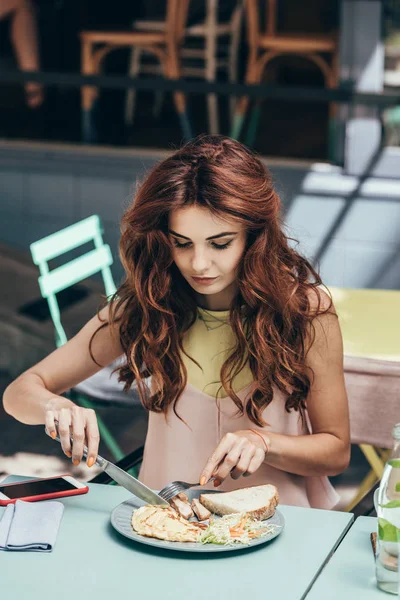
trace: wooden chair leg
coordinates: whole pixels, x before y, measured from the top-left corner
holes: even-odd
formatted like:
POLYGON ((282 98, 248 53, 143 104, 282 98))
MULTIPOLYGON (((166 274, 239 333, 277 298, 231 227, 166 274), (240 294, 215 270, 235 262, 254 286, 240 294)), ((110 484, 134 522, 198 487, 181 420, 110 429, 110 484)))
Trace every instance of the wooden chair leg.
MULTIPOLYGON (((181 92, 174 92, 173 97, 175 106, 182 129, 184 139, 187 141, 193 138, 193 133, 187 109, 186 96, 181 92)), ((178 59, 175 50, 165 59, 163 66, 165 76, 176 81, 180 76, 178 59)))
MULTIPOLYGON (((205 67, 206 80, 213 83, 216 79, 217 66, 216 64, 217 56, 217 32, 216 28, 217 22, 217 4, 216 0, 208 0, 207 5, 207 33, 205 39, 205 67)), ((218 104, 218 100, 216 94, 208 94, 207 97, 208 119, 208 129, 210 134, 215 135, 219 133, 218 104)))
MULTIPOLYGON (((98 139, 94 115, 98 93, 98 89, 92 86, 83 86, 81 89, 81 109, 82 131, 82 138, 84 143, 95 143, 98 139)), ((87 75, 96 74, 96 68, 93 53, 93 45, 90 41, 82 40, 81 57, 81 68, 82 74, 87 75)))
MULTIPOLYGON (((127 91, 126 95, 125 112, 125 123, 131 125, 133 124, 136 98, 136 90, 132 88, 127 91)), ((142 52, 140 47, 133 47, 131 50, 130 62, 129 71, 129 75, 133 77, 138 75, 140 71, 140 64, 142 52)))
POLYGON ((235 113, 233 119, 230 135, 231 139, 239 140, 240 136, 243 126, 246 114, 249 104, 249 97, 242 97, 237 103, 235 113))
POLYGON ((251 115, 245 139, 245 144, 251 148, 254 144, 258 128, 262 107, 262 100, 257 100, 251 112, 251 115))
MULTIPOLYGON (((233 83, 237 82, 238 76, 238 55, 240 43, 241 29, 243 10, 243 5, 234 10, 236 11, 233 17, 232 22, 231 40, 229 48, 228 67, 229 81, 233 83)), ((237 100, 235 96, 231 96, 229 99, 230 118, 231 124, 233 121, 237 100)))
MULTIPOLYGON (((338 141, 337 128, 337 114, 338 112, 336 103, 329 103, 328 116, 328 158, 333 163, 337 162, 338 154, 337 145, 338 141)), ((333 54, 329 79, 327 83, 329 88, 336 88, 339 78, 338 51, 333 54)))
POLYGON ((208 94, 207 97, 208 116, 208 120, 209 126, 208 126, 210 134, 215 135, 219 133, 219 129, 218 106, 218 97, 214 94, 208 94))
POLYGON ((391 453, 391 449, 379 448, 375 448, 379 456, 384 463, 386 463, 391 453))
POLYGON ((98 110, 98 101, 96 98, 93 103, 89 109, 83 109, 81 117, 82 139, 83 143, 88 144, 93 144, 97 143, 99 139, 98 130, 96 123, 97 121, 96 117, 98 110))
MULTIPOLYGON (((236 96, 230 96, 229 99, 229 107, 230 121, 232 125, 233 121, 235 114, 237 102, 237 100, 236 96)), ((237 81, 237 77, 235 74, 232 78, 230 75, 229 81, 232 83, 236 83, 237 81)))
MULTIPOLYGON (((237 104, 230 134, 230 137, 236 140, 239 140, 245 119, 250 100, 248 96, 242 96, 237 103, 237 104)), ((256 58, 252 58, 254 59, 249 59, 249 64, 246 77, 246 83, 252 84, 258 82, 258 67, 256 58)))
MULTIPOLYGON (((276 52, 272 52, 265 56, 264 55, 264 60, 259 63, 254 83, 261 83, 261 81, 276 82, 277 76, 277 63, 273 60, 277 54, 276 52)), ((254 146, 260 120, 262 108, 264 102, 264 98, 259 98, 254 102, 254 106, 252 110, 245 140, 245 144, 250 147, 254 146)))
MULTIPOLYGON (((216 94, 208 94, 207 97, 208 119, 208 127, 210 134, 215 135, 219 133, 218 101, 218 98, 216 94)), ((215 56, 211 59, 214 64, 209 65, 207 64, 206 73, 206 79, 211 82, 214 82, 216 77, 216 73, 215 56)), ((207 56, 207 63, 211 60, 207 56)))
POLYGON ((161 90, 156 90, 154 100, 153 109, 152 113, 154 118, 159 118, 161 113, 162 106, 164 101, 164 92, 161 90))

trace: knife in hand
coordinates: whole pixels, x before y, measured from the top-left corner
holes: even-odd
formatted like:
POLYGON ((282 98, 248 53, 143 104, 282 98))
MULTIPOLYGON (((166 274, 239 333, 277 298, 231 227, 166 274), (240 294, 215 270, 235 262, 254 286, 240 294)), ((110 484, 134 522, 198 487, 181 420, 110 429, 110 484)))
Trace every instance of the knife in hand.
MULTIPOLYGON (((99 455, 98 454, 95 463, 115 481, 120 485, 142 500, 151 505, 166 506, 170 506, 164 499, 141 482, 114 464, 99 455)), ((88 452, 88 448, 84 445, 83 450, 83 454, 86 459, 88 452)), ((60 439, 57 435, 54 439, 61 443, 60 439)), ((71 435, 71 443, 74 441, 71 435)))

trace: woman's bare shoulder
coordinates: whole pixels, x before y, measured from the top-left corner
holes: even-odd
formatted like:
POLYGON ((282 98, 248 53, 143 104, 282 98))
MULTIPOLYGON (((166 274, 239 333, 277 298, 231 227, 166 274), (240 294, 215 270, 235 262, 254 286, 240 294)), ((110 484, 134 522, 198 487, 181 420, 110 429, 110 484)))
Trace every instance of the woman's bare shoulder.
POLYGON ((309 302, 309 306, 311 313, 314 313, 316 317, 319 314, 328 312, 331 314, 336 314, 335 308, 331 297, 328 289, 321 286, 316 287, 309 287, 307 291, 307 297, 309 302))

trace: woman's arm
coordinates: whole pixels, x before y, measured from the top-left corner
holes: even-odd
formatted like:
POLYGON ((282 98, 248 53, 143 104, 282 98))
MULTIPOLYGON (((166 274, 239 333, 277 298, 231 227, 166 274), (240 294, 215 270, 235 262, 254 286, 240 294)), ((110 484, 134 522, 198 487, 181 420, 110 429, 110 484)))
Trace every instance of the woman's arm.
MULTIPOLYGON (((350 439, 348 406, 343 373, 343 346, 339 322, 332 306, 330 312, 314 318, 315 337, 307 355, 306 362, 309 372, 311 384, 307 400, 307 407, 312 429, 312 435, 293 436, 271 432, 260 432, 267 443, 268 453, 261 437, 250 430, 238 431, 225 435, 209 460, 201 476, 202 481, 206 482, 216 472, 219 484, 230 474, 235 479, 242 475, 254 473, 264 462, 284 471, 304 476, 321 475, 335 475, 346 469, 350 456, 350 439)), ((329 306, 329 298, 323 293, 323 308, 329 306)))
MULTIPOLYGON (((21 422, 28 424, 45 424, 45 408, 50 402, 55 406, 72 406, 72 402, 59 395, 92 375, 101 369, 92 359, 89 352, 89 345, 91 337, 102 323, 97 314, 70 340, 41 361, 23 373, 12 383, 6 389, 3 398, 5 411, 21 422)), ((105 327, 97 333, 93 340, 92 351, 93 355, 102 366, 106 366, 123 353, 118 335, 113 335, 109 327, 105 327)), ((100 312, 101 319, 108 318, 108 306, 100 312)))
POLYGON ((332 307, 330 312, 314 319, 315 339, 307 355, 306 362, 310 372, 311 385, 307 399, 307 408, 313 435, 291 436, 271 432, 264 436, 269 444, 269 451, 264 461, 277 468, 299 475, 336 475, 347 468, 350 457, 350 437, 349 416, 343 369, 343 349, 342 338, 338 319, 332 307))
MULTIPOLYGON (((90 356, 89 345, 92 336, 105 319, 108 320, 109 307, 107 306, 100 313, 101 320, 96 314, 72 339, 21 375, 6 388, 3 398, 3 402, 6 412, 21 422, 28 424, 45 424, 49 434, 55 435, 55 420, 59 421, 59 431, 63 449, 67 456, 71 456, 75 464, 82 458, 83 444, 85 439, 89 447, 88 463, 93 462, 97 454, 99 437, 96 417, 94 411, 76 406, 72 401, 59 395, 91 376, 101 369, 90 356), (74 447, 71 448, 69 434, 71 429, 74 436, 74 447)), ((95 335, 91 346, 93 355, 99 364, 106 366, 123 353, 119 338, 118 325, 112 327, 106 326, 95 335)))

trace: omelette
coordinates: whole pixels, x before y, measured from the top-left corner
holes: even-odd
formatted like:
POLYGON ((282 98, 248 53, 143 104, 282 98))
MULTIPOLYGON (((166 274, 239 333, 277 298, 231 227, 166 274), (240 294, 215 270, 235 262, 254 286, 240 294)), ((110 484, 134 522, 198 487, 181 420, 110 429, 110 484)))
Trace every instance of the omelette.
POLYGON ((205 527, 200 524, 190 522, 178 515, 174 509, 166 507, 166 508, 158 506, 146 505, 133 512, 131 523, 134 530, 141 535, 168 541, 187 542, 197 542, 200 534, 205 527))

